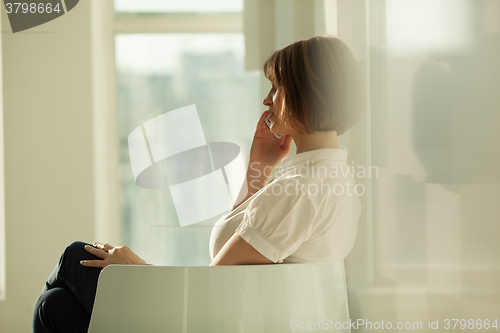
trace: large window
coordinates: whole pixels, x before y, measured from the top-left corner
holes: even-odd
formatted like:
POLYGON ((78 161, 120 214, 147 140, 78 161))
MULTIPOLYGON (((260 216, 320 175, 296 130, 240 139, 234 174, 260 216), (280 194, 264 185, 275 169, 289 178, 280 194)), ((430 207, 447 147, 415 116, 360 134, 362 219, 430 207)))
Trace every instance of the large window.
POLYGON ((164 190, 143 189, 135 184, 128 150, 128 136, 134 129, 153 117, 195 103, 207 142, 222 141, 239 144, 246 163, 256 121, 263 110, 260 104, 260 73, 245 71, 244 60, 245 46, 241 21, 243 1, 137 1, 115 0, 115 55, 118 91, 119 130, 120 140, 120 189, 123 242, 133 248, 138 254, 152 263, 162 265, 206 265, 210 263, 208 244, 212 227, 219 216, 190 226, 180 227, 179 220, 168 188, 164 190))

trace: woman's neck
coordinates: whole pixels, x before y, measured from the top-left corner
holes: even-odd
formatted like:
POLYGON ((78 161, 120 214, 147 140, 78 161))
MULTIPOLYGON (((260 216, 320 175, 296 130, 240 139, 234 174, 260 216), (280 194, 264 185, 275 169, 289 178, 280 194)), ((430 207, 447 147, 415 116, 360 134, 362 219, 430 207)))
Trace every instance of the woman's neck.
POLYGON ((308 151, 320 149, 329 148, 339 149, 336 131, 330 131, 328 132, 315 132, 311 134, 306 133, 302 134, 295 133, 292 136, 297 148, 296 151, 297 154, 308 151))

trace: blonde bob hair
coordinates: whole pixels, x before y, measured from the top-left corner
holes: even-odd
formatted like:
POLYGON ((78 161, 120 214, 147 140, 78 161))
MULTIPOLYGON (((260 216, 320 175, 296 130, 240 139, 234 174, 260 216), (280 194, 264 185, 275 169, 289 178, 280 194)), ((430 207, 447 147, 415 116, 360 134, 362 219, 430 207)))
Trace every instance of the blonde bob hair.
POLYGON ((299 133, 305 131, 310 134, 319 131, 336 131, 337 135, 341 135, 354 125, 361 117, 364 106, 363 80, 359 67, 353 54, 344 42, 332 36, 323 35, 301 40, 274 52, 265 63, 263 68, 265 76, 270 80, 273 85, 282 91, 282 105, 276 106, 276 113, 279 120, 287 122, 299 133))

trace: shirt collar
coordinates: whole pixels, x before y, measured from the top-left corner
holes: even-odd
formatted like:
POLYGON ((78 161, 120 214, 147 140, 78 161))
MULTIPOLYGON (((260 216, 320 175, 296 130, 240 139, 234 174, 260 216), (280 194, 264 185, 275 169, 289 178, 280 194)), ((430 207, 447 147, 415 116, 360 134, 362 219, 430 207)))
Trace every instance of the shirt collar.
POLYGON ((285 157, 282 161, 280 168, 286 168, 303 163, 307 161, 325 160, 345 162, 347 161, 347 148, 324 148, 304 152, 294 155, 285 157))

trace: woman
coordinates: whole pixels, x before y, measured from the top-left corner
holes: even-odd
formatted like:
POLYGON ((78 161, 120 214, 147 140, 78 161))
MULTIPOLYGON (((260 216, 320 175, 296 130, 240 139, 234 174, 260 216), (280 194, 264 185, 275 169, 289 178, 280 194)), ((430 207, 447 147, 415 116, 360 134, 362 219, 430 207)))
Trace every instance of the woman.
MULTIPOLYGON (((317 36, 299 41, 273 53, 264 65, 264 73, 273 86, 262 103, 269 108, 259 118, 252 143, 246 180, 232 211, 220 219, 215 225, 210 239, 211 265, 267 264, 286 262, 329 262, 343 259, 353 246, 360 211, 360 202, 355 190, 353 178, 347 165, 347 150, 339 148, 337 137, 354 125, 360 116, 363 103, 360 73, 353 55, 343 42, 331 36, 317 36), (270 183, 269 173, 281 163, 281 168, 270 183), (292 140, 296 143, 297 154, 289 157, 292 140), (270 128, 264 123, 267 116, 271 122, 270 128), (282 135, 277 140, 273 134, 282 135)), ((87 332, 99 274, 102 268, 110 264, 148 264, 125 246, 113 247, 108 244, 75 242, 66 248, 35 304, 33 323, 33 332, 87 332)))

